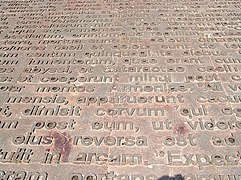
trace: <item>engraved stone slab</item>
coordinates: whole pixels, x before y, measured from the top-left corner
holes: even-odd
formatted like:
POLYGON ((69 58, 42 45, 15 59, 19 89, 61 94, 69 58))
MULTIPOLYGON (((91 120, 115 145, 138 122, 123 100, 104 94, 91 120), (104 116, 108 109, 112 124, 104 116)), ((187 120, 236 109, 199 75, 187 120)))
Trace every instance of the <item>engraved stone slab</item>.
POLYGON ((119 0, 30 0, 22 1, 0 0, 0 179, 5 180, 21 179, 26 180, 155 180, 181 179, 190 180, 241 180, 241 175, 241 72, 241 5, 239 0, 119 0))

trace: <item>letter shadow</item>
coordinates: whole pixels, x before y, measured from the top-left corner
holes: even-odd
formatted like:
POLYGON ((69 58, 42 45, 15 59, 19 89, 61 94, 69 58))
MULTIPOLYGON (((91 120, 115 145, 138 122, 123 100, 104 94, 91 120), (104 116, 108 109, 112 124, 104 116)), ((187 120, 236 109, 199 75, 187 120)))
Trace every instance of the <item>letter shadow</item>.
POLYGON ((159 178, 156 180, 184 180, 184 176, 180 175, 182 174, 178 174, 173 177, 168 176, 166 175, 159 178))

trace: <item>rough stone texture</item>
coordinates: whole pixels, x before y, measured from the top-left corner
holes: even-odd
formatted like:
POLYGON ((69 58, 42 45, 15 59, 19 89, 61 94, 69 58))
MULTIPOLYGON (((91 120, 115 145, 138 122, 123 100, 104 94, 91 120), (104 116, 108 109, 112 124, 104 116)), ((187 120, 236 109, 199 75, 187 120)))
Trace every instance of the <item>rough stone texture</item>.
POLYGON ((193 180, 241 180, 241 140, 240 136, 241 122, 241 94, 241 65, 241 0, 35 0, 0 0, 0 179, 5 180, 19 179, 78 180, 165 180, 170 178, 193 180))

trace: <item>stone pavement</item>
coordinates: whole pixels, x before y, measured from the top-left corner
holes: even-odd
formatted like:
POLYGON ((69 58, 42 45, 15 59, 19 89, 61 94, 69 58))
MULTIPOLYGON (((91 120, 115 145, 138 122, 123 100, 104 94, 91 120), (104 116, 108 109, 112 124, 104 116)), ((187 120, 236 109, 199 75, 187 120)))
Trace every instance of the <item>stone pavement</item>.
POLYGON ((128 180, 166 180, 170 179, 205 180, 241 180, 241 174, 241 53, 241 0, 15 0, 0 0, 0 180, 7 180, 128 180))

